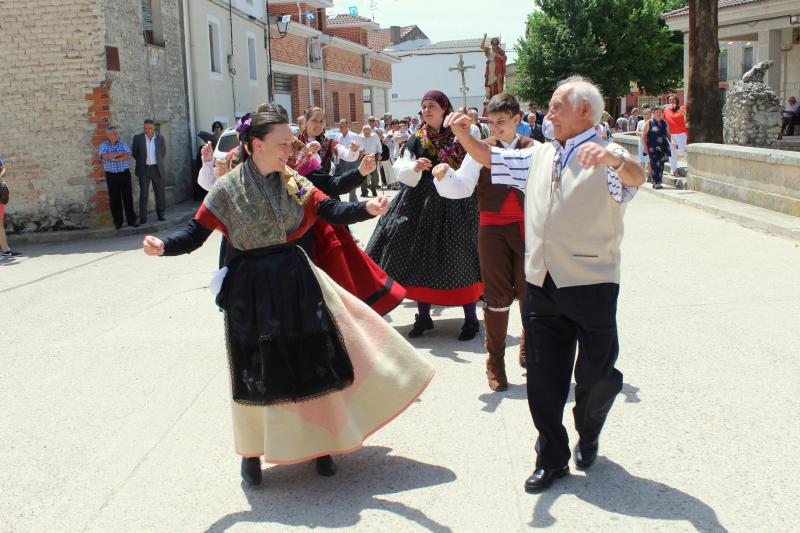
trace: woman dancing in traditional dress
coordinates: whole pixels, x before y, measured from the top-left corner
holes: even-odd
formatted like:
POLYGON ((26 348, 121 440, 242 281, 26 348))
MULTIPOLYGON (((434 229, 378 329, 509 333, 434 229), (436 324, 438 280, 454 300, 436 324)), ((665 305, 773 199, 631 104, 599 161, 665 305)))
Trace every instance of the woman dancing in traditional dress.
POLYGON ((394 167, 398 180, 406 184, 392 202, 388 213, 379 221, 366 250, 382 269, 406 288, 408 298, 417 301, 418 310, 413 327, 408 335, 414 339, 434 327, 430 314, 431 304, 450 306, 463 305, 465 320, 458 340, 472 340, 479 330, 475 304, 483 293, 477 247, 477 239, 479 218, 476 195, 461 200, 452 200, 441 197, 434 187, 431 169, 439 163, 447 163, 456 170, 465 156, 465 152, 450 129, 442 127, 445 116, 453 110, 447 95, 435 90, 425 94, 422 100, 423 125, 407 142, 401 156, 395 163, 394 167))
POLYGON ((234 437, 236 452, 242 456, 241 477, 255 485, 261 482, 260 455, 269 463, 296 463, 315 459, 320 475, 334 475, 336 468, 331 455, 356 451, 368 437, 408 407, 420 395, 433 376, 433 369, 403 338, 365 304, 332 282, 324 272, 314 266, 295 240, 307 232, 318 216, 339 224, 364 220, 387 210, 385 197, 355 204, 329 199, 306 179, 285 167, 294 142, 287 115, 274 109, 255 114, 244 139, 250 156, 244 163, 217 180, 188 227, 163 240, 147 235, 142 246, 148 255, 178 255, 198 249, 214 229, 224 233, 233 247, 227 261, 227 273, 217 300, 224 313, 233 402, 234 437))

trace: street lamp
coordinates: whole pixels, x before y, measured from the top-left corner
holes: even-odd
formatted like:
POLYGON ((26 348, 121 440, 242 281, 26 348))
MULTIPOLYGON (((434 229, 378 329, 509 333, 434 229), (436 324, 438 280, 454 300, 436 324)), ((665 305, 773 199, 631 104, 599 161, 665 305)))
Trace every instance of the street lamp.
POLYGON ((800 25, 800 15, 790 15, 789 17, 789 21, 790 25, 800 25))
POLYGON ((288 34, 288 30, 291 19, 291 15, 269 15, 269 1, 265 0, 265 46, 267 50, 268 68, 268 74, 267 78, 268 86, 268 99, 270 103, 274 102, 273 72, 271 52, 270 26, 274 23, 280 38, 284 37, 288 34))

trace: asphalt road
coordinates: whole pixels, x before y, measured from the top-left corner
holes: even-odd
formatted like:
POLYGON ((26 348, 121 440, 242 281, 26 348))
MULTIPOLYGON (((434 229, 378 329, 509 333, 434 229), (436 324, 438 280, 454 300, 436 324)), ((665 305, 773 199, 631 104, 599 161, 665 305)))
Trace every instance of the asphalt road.
MULTIPOLYGON (((0 264, 0 364, 0 401, 4 414, 0 432, 0 531, 29 532, 216 532, 333 530, 375 532, 509 532, 548 528, 558 531, 698 531, 787 532, 799 530, 800 462, 797 458, 800 360, 800 248, 796 244, 640 192, 626 215, 619 321, 625 387, 608 418, 597 463, 587 472, 575 472, 538 497, 524 493, 522 486, 531 469, 534 434, 525 399, 523 371, 510 360, 510 390, 492 394, 485 383, 482 341, 457 342, 461 310, 434 308, 436 329, 413 343, 435 363, 439 373, 421 400, 352 455, 340 457, 337 477, 319 478, 310 464, 267 467, 260 489, 243 488, 233 448, 222 318, 206 287, 217 262, 218 236, 190 256, 152 259, 139 251, 141 236, 25 247, 26 258, 0 264)), ((414 304, 406 301, 387 319, 404 334, 413 322, 414 304)), ((509 343, 515 357, 520 317, 514 312, 509 343)), ((365 244, 374 223, 354 227, 365 244)), ((570 410, 564 417, 574 443, 570 410)))

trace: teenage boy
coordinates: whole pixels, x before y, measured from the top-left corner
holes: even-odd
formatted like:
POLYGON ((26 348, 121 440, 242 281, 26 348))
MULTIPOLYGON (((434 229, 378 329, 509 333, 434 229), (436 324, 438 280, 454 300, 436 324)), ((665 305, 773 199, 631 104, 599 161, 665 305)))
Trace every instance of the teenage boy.
MULTIPOLYGON (((455 172, 446 164, 437 165, 433 170, 435 187, 441 196, 451 199, 469 198, 477 188, 480 216, 478 241, 481 275, 484 286, 484 325, 488 355, 486 372, 489 386, 494 391, 506 390, 508 386, 504 360, 509 312, 515 298, 522 304, 526 287, 524 269, 524 181, 518 182, 510 178, 492 177, 490 170, 467 156, 459 169, 455 172)), ((501 93, 491 98, 487 106, 488 123, 492 136, 484 140, 487 144, 508 149, 522 149, 534 146, 534 140, 516 133, 521 116, 519 102, 511 94, 501 93)), ((524 332, 520 336, 519 363, 525 367, 524 332)))

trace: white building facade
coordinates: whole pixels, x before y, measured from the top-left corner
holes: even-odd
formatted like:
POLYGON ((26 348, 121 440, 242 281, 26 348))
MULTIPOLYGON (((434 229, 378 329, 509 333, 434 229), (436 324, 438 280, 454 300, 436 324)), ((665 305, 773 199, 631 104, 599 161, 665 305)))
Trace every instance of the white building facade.
POLYGON ((482 111, 485 94, 485 79, 486 57, 480 46, 482 38, 452 41, 444 41, 431 43, 427 41, 412 41, 403 43, 386 51, 402 61, 392 66, 392 88, 390 92, 390 106, 393 116, 416 115, 420 110, 421 97, 429 90, 436 89, 445 93, 450 99, 454 107, 475 107, 482 111), (459 70, 449 70, 459 68, 463 58, 464 80, 459 70))

